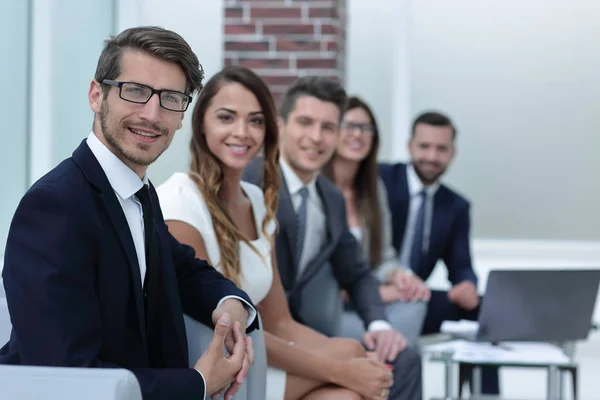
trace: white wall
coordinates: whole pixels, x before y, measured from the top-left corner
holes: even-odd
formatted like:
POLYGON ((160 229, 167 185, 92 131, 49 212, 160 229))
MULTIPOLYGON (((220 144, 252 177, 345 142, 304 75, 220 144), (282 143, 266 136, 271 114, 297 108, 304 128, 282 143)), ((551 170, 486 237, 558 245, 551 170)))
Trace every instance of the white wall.
POLYGON ((600 169, 600 126, 598 122, 600 83, 600 49, 595 41, 600 35, 600 2, 587 0, 504 0, 500 1, 460 0, 452 1, 414 0, 410 14, 410 37, 411 115, 431 107, 450 113, 459 129, 457 158, 448 176, 448 181, 473 200, 473 229, 476 237, 599 241, 600 237, 598 205, 600 190, 597 174, 600 169))
POLYGON ((377 119, 381 139, 379 155, 383 160, 402 159, 407 158, 406 143, 409 132, 410 121, 412 117, 409 112, 410 88, 408 38, 406 34, 409 28, 408 21, 409 1, 371 0, 347 0, 347 14, 348 20, 346 46, 346 87, 349 94, 361 97, 371 106, 377 119))
POLYGON ((10 222, 19 201, 27 187, 27 146, 28 142, 27 133, 28 118, 27 111, 27 95, 29 84, 27 73, 28 63, 28 31, 27 26, 29 15, 28 2, 8 2, 2 5, 2 23, 0 27, 0 36, 11 40, 1 40, 0 49, 3 59, 0 63, 0 76, 2 76, 0 89, 3 93, 0 97, 0 119, 3 125, 0 131, 0 168, 2 188, 0 196, 0 260, 3 252, 10 222), (11 61, 5 63, 6 58, 11 61))
MULTIPOLYGON (((156 25, 173 30, 181 35, 190 45, 198 57, 205 71, 205 82, 223 67, 223 6, 221 1, 175 0, 118 0, 118 31, 137 25, 156 25)), ((155 185, 162 183, 173 173, 179 171, 187 171, 189 167, 189 144, 191 136, 191 117, 194 104, 193 102, 186 113, 182 129, 177 132, 171 146, 149 169, 149 176, 155 185)))

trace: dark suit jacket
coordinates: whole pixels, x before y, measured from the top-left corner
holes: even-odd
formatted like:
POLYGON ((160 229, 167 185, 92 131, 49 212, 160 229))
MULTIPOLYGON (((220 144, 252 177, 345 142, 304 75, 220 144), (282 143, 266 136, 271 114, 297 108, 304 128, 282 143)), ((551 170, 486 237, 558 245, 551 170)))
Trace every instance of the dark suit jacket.
POLYGON ((145 399, 199 399, 204 392, 204 384, 198 372, 188 368, 188 354, 183 312, 211 327, 211 313, 225 295, 237 295, 250 303, 248 296, 206 263, 195 258, 193 249, 177 242, 169 233, 162 217, 156 192, 151 188, 156 233, 161 257, 161 314, 165 316, 161 336, 165 369, 150 368, 146 340, 144 302, 139 267, 132 237, 122 208, 100 165, 84 141, 74 153, 31 187, 20 202, 11 225, 6 248, 3 278, 13 328, 10 340, 0 351, 0 364, 125 368, 130 369, 137 377, 145 399))
MULTIPOLYGON (((477 284, 477 278, 473 270, 470 253, 469 237, 470 231, 469 202, 458 194, 442 184, 434 196, 432 225, 430 234, 429 247, 426 257, 422 257, 417 273, 424 281, 428 278, 433 270, 438 260, 443 260, 448 270, 448 278, 454 285, 466 279, 477 284)), ((379 164, 380 175, 386 186, 389 204, 392 216, 392 228, 393 244, 397 252, 401 252, 408 215, 409 199, 409 193, 406 168, 406 164, 400 163, 396 164, 379 164)))
MULTIPOLYGON (((323 176, 317 177, 316 186, 327 213, 327 241, 316 258, 309 262, 299 278, 293 262, 296 251, 296 215, 287 185, 282 175, 282 184, 279 193, 279 206, 276 214, 279 224, 279 231, 276 238, 276 252, 277 262, 283 286, 286 292, 291 312, 295 319, 310 326, 310 321, 304 321, 302 317, 304 290, 325 268, 330 268, 340 287, 346 290, 358 313, 366 326, 374 320, 386 320, 384 306, 379 295, 378 284, 367 264, 361 247, 349 230, 346 217, 345 202, 341 193, 333 183, 323 176)), ((244 171, 243 179, 262 187, 262 159, 256 158, 244 171)), ((324 298, 324 293, 308 293, 309 296, 324 298)), ((339 289, 333 294, 339 298, 339 289)), ((310 310, 315 313, 320 310, 310 310)), ((333 332, 323 332, 329 334, 333 332)))

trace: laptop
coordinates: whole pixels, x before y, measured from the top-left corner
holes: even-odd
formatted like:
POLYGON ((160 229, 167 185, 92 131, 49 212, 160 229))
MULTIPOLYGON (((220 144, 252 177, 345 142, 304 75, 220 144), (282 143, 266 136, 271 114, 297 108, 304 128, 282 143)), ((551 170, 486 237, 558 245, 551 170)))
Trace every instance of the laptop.
POLYGON ((565 342, 586 339, 592 327, 592 318, 600 283, 600 270, 536 270, 492 270, 489 275, 486 292, 481 305, 476 340, 490 342, 513 341, 565 342))

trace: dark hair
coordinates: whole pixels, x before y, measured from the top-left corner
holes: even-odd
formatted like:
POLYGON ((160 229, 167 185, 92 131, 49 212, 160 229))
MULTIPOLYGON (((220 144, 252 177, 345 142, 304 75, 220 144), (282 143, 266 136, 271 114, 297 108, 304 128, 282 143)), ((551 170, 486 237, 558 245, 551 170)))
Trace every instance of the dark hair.
POLYGON ((414 137, 415 131, 417 124, 421 123, 438 127, 451 127, 454 140, 456 138, 457 132, 455 127, 449 117, 439 112, 430 111, 422 114, 417 117, 414 121, 412 127, 411 137, 414 137))
MULTIPOLYGON (((106 79, 115 80, 121 73, 121 62, 124 51, 128 49, 141 51, 164 61, 179 65, 186 76, 186 93, 193 95, 195 91, 201 90, 204 73, 197 57, 188 44, 181 36, 174 32, 160 27, 146 26, 127 29, 115 36, 110 36, 107 40, 99 58, 94 79, 100 83, 106 79)), ((103 84, 103 87, 107 93, 108 86, 103 84)))
POLYGON ((297 99, 302 96, 308 96, 315 97, 323 101, 334 103, 340 110, 340 119, 346 106, 347 98, 346 92, 341 84, 337 79, 320 76, 307 76, 298 79, 288 88, 283 97, 279 110, 280 115, 286 122, 290 112, 292 112, 296 104, 297 99))
MULTIPOLYGON (((373 113, 368 105, 361 99, 355 96, 351 96, 348 100, 344 113, 356 108, 361 108, 367 113, 373 126, 372 146, 367 156, 361 161, 356 175, 354 179, 353 186, 357 195, 358 207, 361 216, 364 216, 365 225, 370 232, 369 239, 369 261, 371 266, 374 267, 381 261, 383 249, 382 238, 383 228, 382 213, 380 207, 378 184, 379 179, 377 158, 379 143, 379 136, 377 123, 373 113)), ((334 155, 323 168, 323 174, 335 182, 333 170, 333 163, 336 156, 334 155)))
POLYGON ((244 240, 256 251, 248 239, 236 226, 228 214, 220 198, 221 191, 224 185, 224 176, 221 162, 210 150, 207 144, 204 129, 204 116, 213 98, 226 83, 238 83, 254 94, 260 104, 265 120, 263 183, 264 200, 267 212, 262 223, 262 232, 267 236, 267 226, 271 221, 276 220, 275 213, 277 209, 280 183, 280 175, 278 167, 279 152, 278 147, 278 130, 276 110, 273 98, 269 89, 263 80, 251 70, 241 66, 229 66, 220 71, 209 80, 197 99, 192 116, 192 128, 193 132, 190 145, 191 155, 190 176, 204 197, 211 215, 220 251, 220 264, 223 274, 239 286, 240 278, 239 240, 244 240))

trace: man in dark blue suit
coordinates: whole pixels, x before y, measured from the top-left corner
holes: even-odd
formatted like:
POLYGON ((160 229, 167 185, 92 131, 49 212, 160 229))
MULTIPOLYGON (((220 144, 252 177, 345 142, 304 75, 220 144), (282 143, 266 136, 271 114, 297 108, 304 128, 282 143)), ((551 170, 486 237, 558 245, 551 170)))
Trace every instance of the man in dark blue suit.
MULTIPOLYGON (((470 230, 469 201, 439 182, 441 177, 454 157, 456 130, 449 118, 437 112, 428 112, 419 116, 413 123, 411 138, 408 146, 412 162, 408 164, 380 164, 380 174, 386 186, 392 218, 393 245, 400 255, 400 262, 410 268, 418 280, 427 281, 439 259, 444 261, 452 287, 449 291, 432 291, 423 330, 424 334, 439 332, 443 320, 458 320, 462 319, 477 320, 480 300, 477 290, 477 278, 473 270, 470 252, 469 236, 470 230)), ((499 393, 497 370, 483 370, 482 389, 483 393, 499 393)), ((398 280, 407 279, 399 273, 398 280)))
POLYGON ((205 262, 195 258, 194 250, 177 242, 169 233, 163 219, 155 190, 146 175, 147 168, 169 145, 182 120, 193 93, 201 88, 203 75, 198 59, 186 42, 177 33, 154 27, 128 29, 107 41, 89 89, 89 103, 95 115, 93 130, 71 156, 34 184, 21 200, 12 222, 5 251, 3 275, 7 301, 13 327, 10 340, 0 351, 0 364, 118 368, 129 368, 137 377, 145 399, 200 399, 229 387, 227 395, 236 392, 253 361, 252 342, 243 334, 257 328, 256 312, 247 295, 205 262), (213 341, 204 355, 189 369, 183 312, 207 325, 216 325, 213 341), (232 357, 223 357, 223 343, 232 357))

